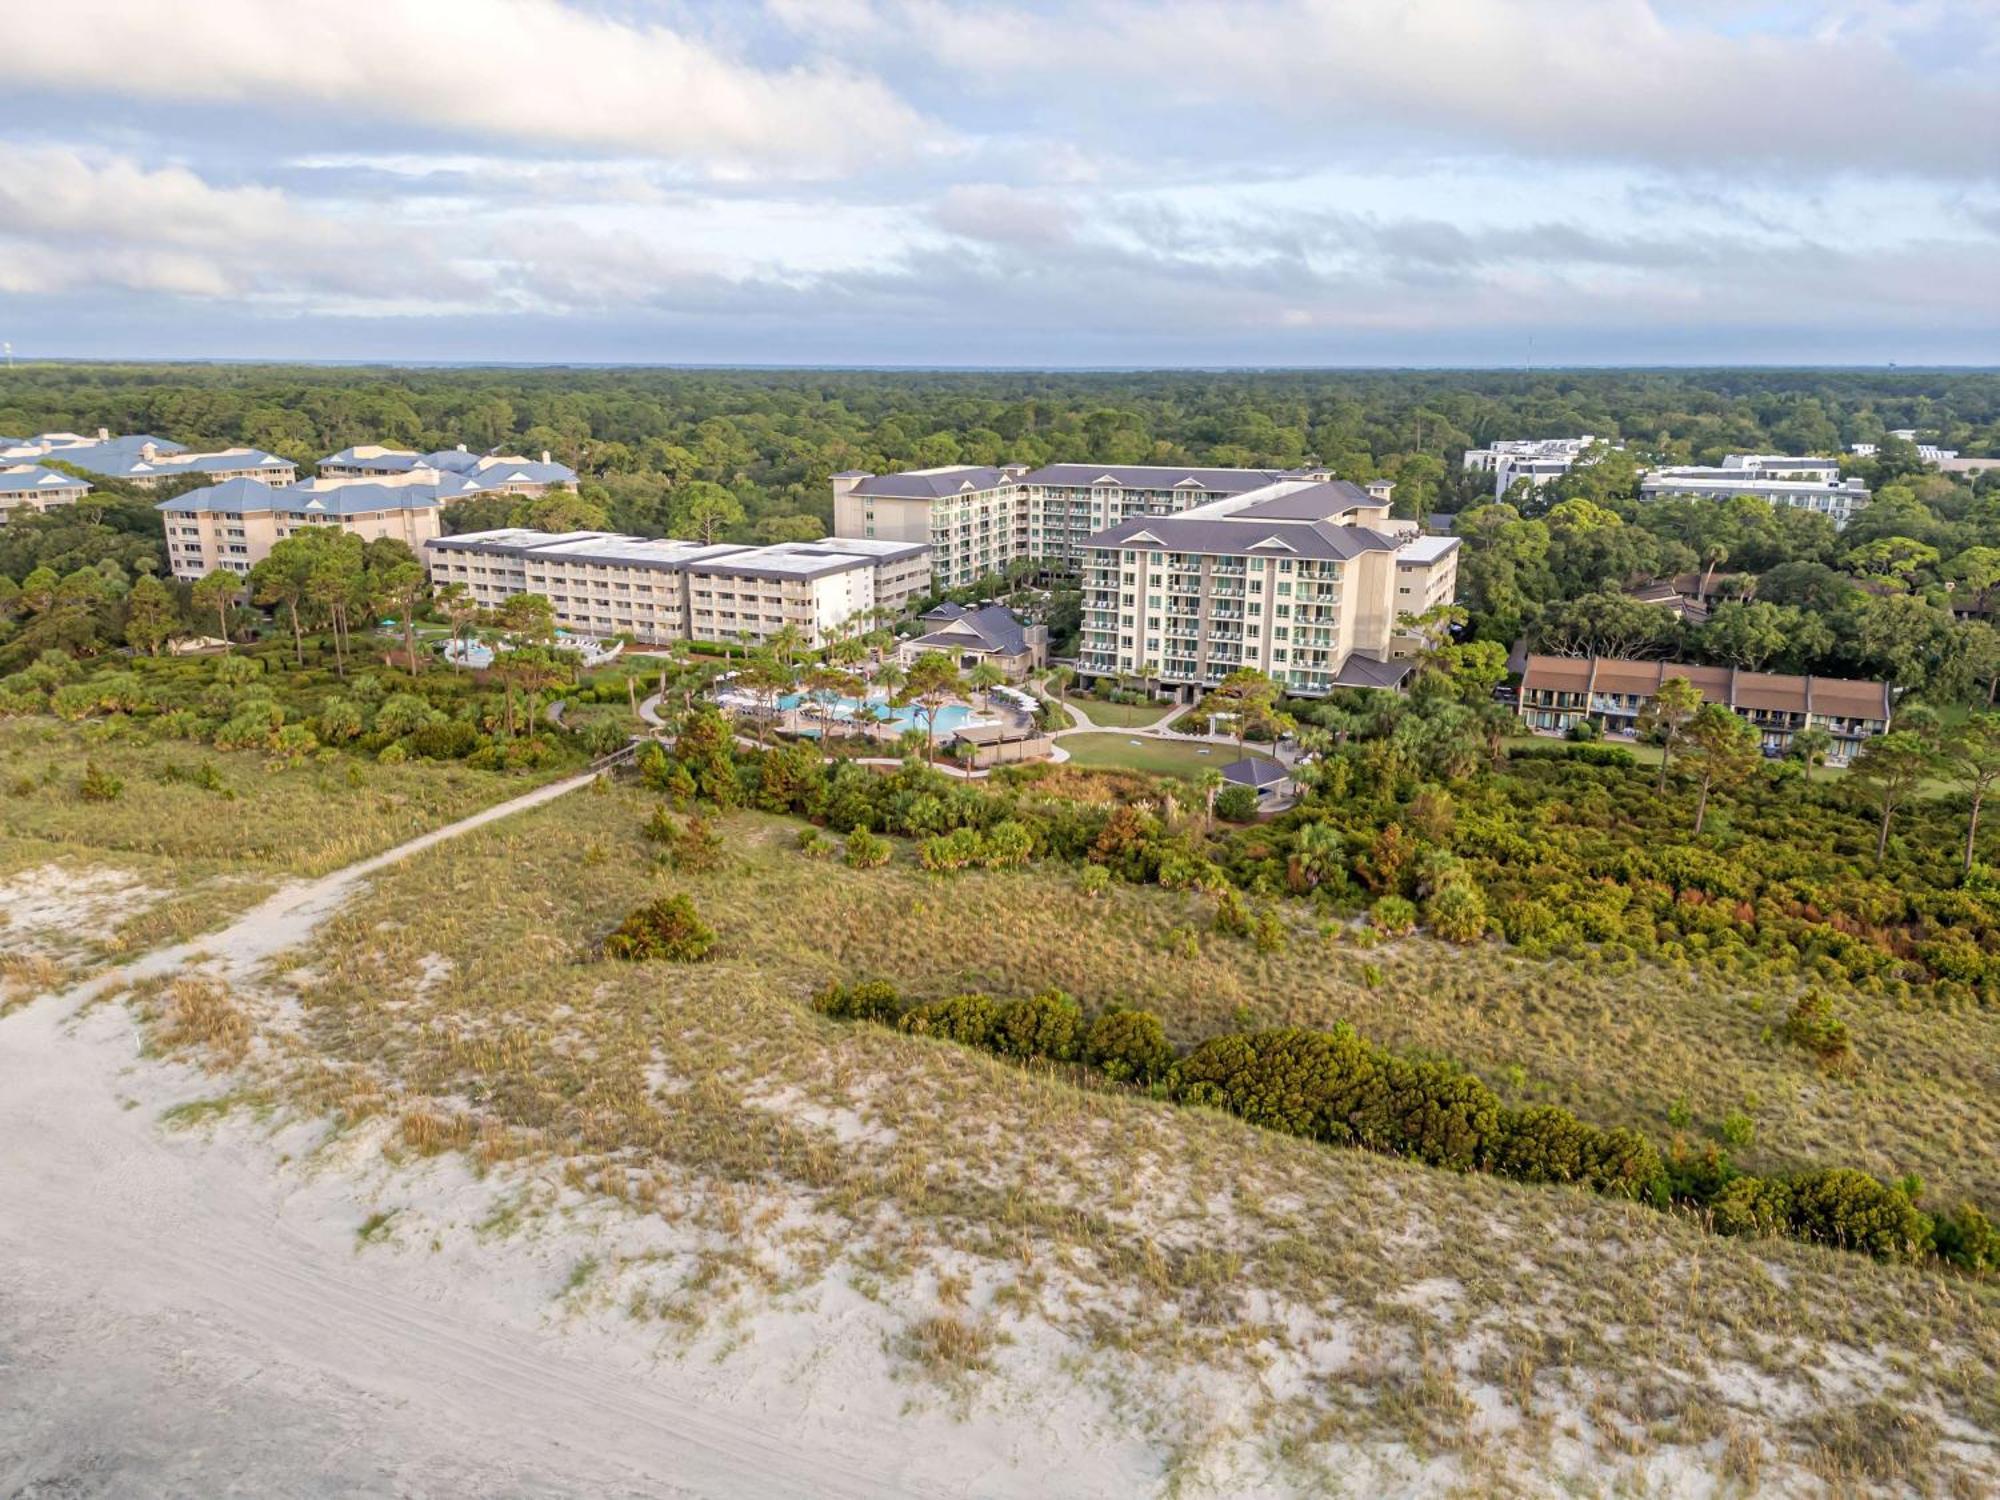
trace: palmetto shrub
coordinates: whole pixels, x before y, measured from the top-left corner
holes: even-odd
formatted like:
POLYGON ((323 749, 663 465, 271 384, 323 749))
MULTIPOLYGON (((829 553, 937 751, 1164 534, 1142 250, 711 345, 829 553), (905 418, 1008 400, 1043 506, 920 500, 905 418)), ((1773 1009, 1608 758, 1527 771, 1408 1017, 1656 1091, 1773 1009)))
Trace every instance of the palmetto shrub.
POLYGON ((1083 1030, 1082 1011, 1076 1000, 1057 990, 1049 990, 1028 998, 1001 1005, 993 1032, 992 1046, 1003 1055, 1019 1059, 1071 1060, 1076 1057, 1083 1030))
POLYGON ((1151 1012, 1132 1009, 1105 1010, 1093 1019, 1086 1030, 1081 1049, 1082 1058, 1114 1080, 1146 1085, 1164 1078, 1171 1067, 1175 1056, 1159 1017, 1151 1012))

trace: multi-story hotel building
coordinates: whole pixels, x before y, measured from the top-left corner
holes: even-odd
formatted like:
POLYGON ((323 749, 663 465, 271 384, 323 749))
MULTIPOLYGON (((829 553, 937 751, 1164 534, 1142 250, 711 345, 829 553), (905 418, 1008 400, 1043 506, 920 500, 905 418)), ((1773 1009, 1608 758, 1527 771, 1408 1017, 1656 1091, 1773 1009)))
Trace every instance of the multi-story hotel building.
POLYGON ((1868 738, 1887 732, 1893 713, 1893 691, 1884 683, 1821 677, 1746 672, 1735 668, 1609 658, 1529 655, 1522 678, 1518 711, 1529 729, 1563 734, 1582 719, 1595 719, 1608 734, 1628 736, 1636 733, 1639 718, 1666 679, 1685 677, 1707 702, 1723 704, 1754 725, 1767 752, 1781 755, 1798 731, 1809 726, 1826 729, 1833 739, 1829 763, 1846 764, 1868 738))
POLYGON ((439 500, 432 486, 312 481, 294 485, 272 485, 243 477, 160 502, 173 575, 195 580, 219 568, 245 575, 282 539, 309 528, 336 527, 369 541, 393 537, 416 550, 439 533, 439 500))
POLYGON ((41 514, 55 508, 75 504, 91 491, 91 485, 77 477, 34 463, 0 463, 0 524, 5 524, 14 513, 41 514))
MULTIPOLYGON (((835 536, 930 542, 937 588, 966 588, 1023 559, 1073 570, 1080 564, 1088 537, 1134 516, 1171 514, 1288 479, 1328 480, 1325 470, 1284 471, 1163 465, 1108 465, 1060 463, 1034 469, 961 465, 880 475, 851 470, 833 476, 835 536)), ((1381 482, 1369 489, 1386 500, 1390 486, 1381 482)))
POLYGON ((1170 515, 1133 517, 1088 539, 1084 551, 1081 676, 1143 678, 1190 700, 1241 667, 1257 668, 1293 694, 1316 695, 1341 686, 1381 686, 1402 674, 1378 669, 1416 647, 1404 620, 1455 596, 1458 539, 1418 536, 1412 523, 1390 521, 1387 501, 1345 481, 1283 480, 1170 515))
POLYGON ((433 584, 459 583, 476 603, 493 609, 515 594, 538 593, 550 598, 558 626, 579 633, 605 636, 623 634, 652 645, 684 640, 763 642, 790 625, 815 649, 840 632, 870 623, 879 611, 899 614, 930 588, 929 552, 923 544, 856 539, 759 547, 644 538, 602 532, 550 533, 522 528, 436 537, 422 551, 433 584))

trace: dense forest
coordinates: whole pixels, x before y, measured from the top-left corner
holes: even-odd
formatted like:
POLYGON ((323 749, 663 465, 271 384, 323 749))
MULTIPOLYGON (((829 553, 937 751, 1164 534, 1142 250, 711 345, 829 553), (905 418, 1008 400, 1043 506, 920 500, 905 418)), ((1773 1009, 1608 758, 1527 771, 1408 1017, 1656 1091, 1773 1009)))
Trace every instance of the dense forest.
MULTIPOLYGON (((830 473, 955 463, 1079 459, 1283 466, 1315 459, 1349 479, 1393 478, 1403 514, 1452 515, 1465 542, 1461 594, 1473 635, 1552 650, 1683 656, 1750 667, 1878 676, 1953 699, 1985 693, 2000 672, 2000 640, 1985 621, 1987 593, 2000 583, 2000 475, 1971 482, 1931 472, 1887 432, 1906 427, 1967 454, 2000 454, 2000 372, 1763 370, 1759 371, 924 373, 553 368, 412 370, 202 365, 29 365, 0 374, 0 434, 60 429, 151 432, 195 447, 253 443, 306 465, 350 443, 548 450, 584 476, 581 496, 537 506, 497 499, 454 506, 448 524, 460 530, 510 523, 601 526, 651 535, 698 529, 749 542, 818 536, 830 519, 830 473), (1875 458, 1846 462, 1877 491, 1874 506, 1840 534, 1824 518, 1749 501, 1641 503, 1636 497, 1638 460, 1713 462, 1732 450, 1838 453, 1857 441, 1881 445, 1875 458), (1461 471, 1462 450, 1498 439, 1590 433, 1627 448, 1543 491, 1494 506, 1485 477, 1461 471), (1705 625, 1623 597, 1635 583, 1696 571, 1724 596, 1705 625)), ((104 484, 89 506, 0 528, 0 607, 35 570, 102 572, 112 636, 116 600, 134 573, 164 570, 153 498, 104 484)))

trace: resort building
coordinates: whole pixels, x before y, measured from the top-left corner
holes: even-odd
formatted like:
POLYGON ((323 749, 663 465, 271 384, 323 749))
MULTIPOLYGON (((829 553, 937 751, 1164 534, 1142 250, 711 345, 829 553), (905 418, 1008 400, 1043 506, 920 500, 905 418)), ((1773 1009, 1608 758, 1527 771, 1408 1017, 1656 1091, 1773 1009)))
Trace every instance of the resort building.
POLYGON ((1524 480, 1536 489, 1566 474, 1582 459, 1589 448, 1602 440, 1590 435, 1574 438, 1500 440, 1486 447, 1468 449, 1463 453, 1462 466, 1465 471, 1489 473, 1494 477, 1494 497, 1503 498, 1516 480, 1524 480))
POLYGON ((496 453, 474 454, 462 443, 455 448, 424 453, 375 445, 356 445, 321 459, 316 467, 322 478, 389 478, 424 474, 455 477, 468 482, 464 494, 503 494, 537 497, 553 489, 576 490, 576 471, 552 461, 550 452, 543 450, 538 461, 522 456, 496 453))
POLYGON ((1837 527, 1844 526, 1854 513, 1868 504, 1871 497, 1863 479, 1841 479, 1837 460, 1732 453, 1721 466, 1672 466, 1653 469, 1641 477, 1641 498, 1724 498, 1754 496, 1770 503, 1811 510, 1831 517, 1837 527))
POLYGON ((1893 713, 1893 694, 1885 683, 1820 677, 1746 672, 1736 668, 1608 658, 1529 655, 1522 676, 1518 712, 1530 730, 1563 734, 1582 719, 1596 719, 1608 735, 1633 736, 1640 716, 1663 682, 1674 677, 1685 677, 1708 702, 1723 704, 1755 726, 1767 754, 1782 755, 1798 731, 1810 726, 1825 729, 1834 739, 1828 763, 1845 764, 1867 739, 1887 731, 1893 713))
POLYGON ((173 575, 183 579, 197 579, 219 568, 247 574, 279 541, 299 531, 333 526, 369 541, 393 537, 417 551, 439 532, 439 499, 424 485, 336 484, 314 481, 291 485, 275 485, 240 477, 160 502, 173 575))
POLYGON ((1048 631, 1045 624, 1029 623, 999 603, 986 603, 972 608, 947 602, 918 617, 924 633, 899 645, 900 662, 906 668, 922 655, 936 650, 949 656, 965 671, 988 662, 1003 672, 1009 681, 1020 681, 1047 664, 1048 631))
POLYGON ((941 590, 964 588, 1004 570, 1010 562, 1028 555, 1027 518, 1018 483, 1024 468, 959 465, 882 475, 849 470, 833 476, 834 537, 928 545, 935 586, 941 590))
MULTIPOLYGON (((1180 465, 1106 465, 1059 463, 1036 469, 960 465, 882 475, 850 470, 832 476, 835 536, 929 542, 939 590, 966 588, 1004 571, 1011 562, 1028 560, 1073 570, 1080 564, 1088 537, 1134 516, 1172 514, 1288 479, 1328 480, 1330 472, 1316 469, 1291 471, 1208 468, 1180 465)), ((1383 482, 1370 488, 1386 500, 1390 486, 1383 482)))
POLYGON ((90 484, 73 476, 35 463, 8 463, 0 460, 0 525, 4 524, 16 513, 41 514, 58 507, 75 504, 92 490, 90 484))
POLYGON ((1085 553, 1081 677, 1142 678, 1190 702, 1239 667, 1257 668, 1293 694, 1319 695, 1341 686, 1393 686, 1405 675, 1417 643, 1404 619, 1455 596, 1459 540, 1419 535, 1411 522, 1390 520, 1387 500, 1345 481, 1281 480, 1169 516, 1137 516, 1088 539, 1085 553))
POLYGON ((928 590, 930 569, 926 549, 917 544, 855 541, 752 547, 639 537, 591 531, 557 534, 522 528, 435 537, 422 550, 432 584, 459 583, 479 606, 495 609, 514 594, 537 593, 550 598, 558 626, 583 635, 628 635, 642 643, 766 641, 789 624, 814 649, 843 630, 864 627, 881 611, 897 614, 928 590))
POLYGON ((189 451, 185 446, 157 436, 143 434, 114 437, 101 427, 94 438, 63 432, 46 433, 10 445, 0 453, 0 460, 12 462, 50 457, 98 475, 149 489, 164 481, 192 475, 218 483, 236 479, 254 479, 269 484, 286 484, 296 476, 296 466, 287 460, 248 446, 204 452, 189 451))

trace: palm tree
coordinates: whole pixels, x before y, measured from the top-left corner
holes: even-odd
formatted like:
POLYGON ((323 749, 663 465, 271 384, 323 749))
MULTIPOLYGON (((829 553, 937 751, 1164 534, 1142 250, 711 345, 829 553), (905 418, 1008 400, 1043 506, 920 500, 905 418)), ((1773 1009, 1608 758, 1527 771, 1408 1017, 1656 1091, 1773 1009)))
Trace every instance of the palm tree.
POLYGON ((1345 841, 1340 831, 1332 825, 1324 822, 1302 824, 1294 834, 1293 849, 1288 861, 1288 872, 1294 884, 1306 889, 1315 887, 1343 867, 1345 858, 1345 841))
POLYGON ((983 707, 990 708, 990 689, 1003 684, 1006 679, 1004 672, 990 661, 982 660, 971 670, 966 679, 968 687, 977 695, 983 707))
POLYGON ((1729 552, 1727 548, 1719 544, 1711 544, 1704 552, 1705 569, 1701 581, 1700 593, 1705 600, 1716 568, 1722 563, 1728 560, 1729 552))
POLYGON ((1204 835, 1212 832, 1216 794, 1228 783, 1217 769, 1210 767, 1202 770, 1196 779, 1196 786, 1202 792, 1204 800, 1204 835))

